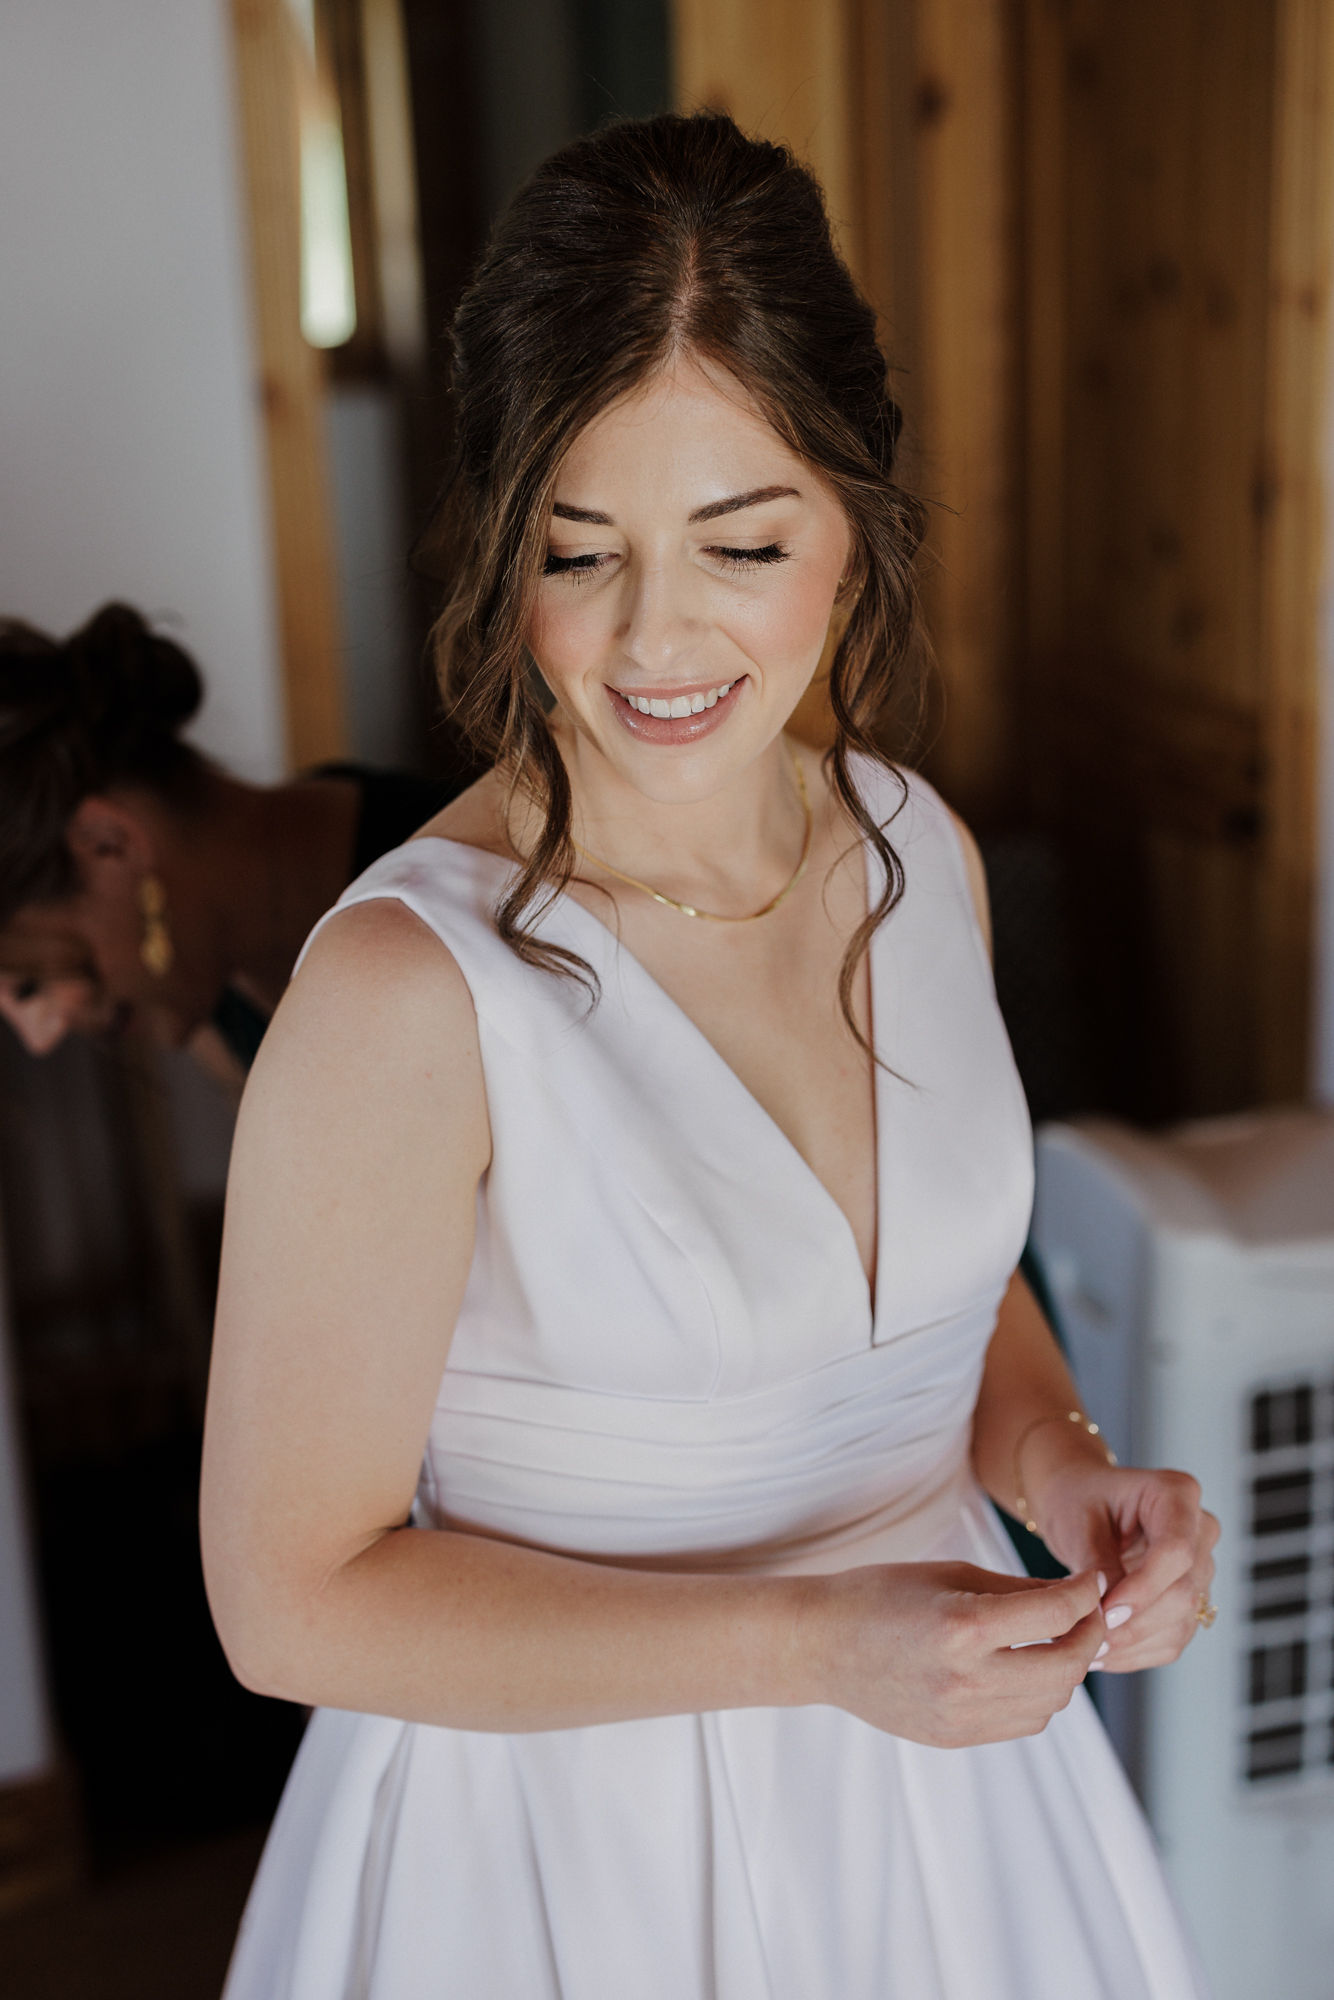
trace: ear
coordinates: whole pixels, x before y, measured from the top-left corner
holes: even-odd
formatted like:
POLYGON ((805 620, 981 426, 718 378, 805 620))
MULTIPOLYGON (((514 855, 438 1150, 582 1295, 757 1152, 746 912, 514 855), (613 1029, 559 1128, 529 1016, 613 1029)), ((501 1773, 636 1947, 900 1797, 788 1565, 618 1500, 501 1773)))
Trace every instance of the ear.
POLYGON ((86 884, 91 887, 98 877, 111 873, 128 873, 137 878, 155 866, 155 845, 147 827, 131 807, 108 797, 94 795, 81 800, 66 829, 66 844, 86 884))

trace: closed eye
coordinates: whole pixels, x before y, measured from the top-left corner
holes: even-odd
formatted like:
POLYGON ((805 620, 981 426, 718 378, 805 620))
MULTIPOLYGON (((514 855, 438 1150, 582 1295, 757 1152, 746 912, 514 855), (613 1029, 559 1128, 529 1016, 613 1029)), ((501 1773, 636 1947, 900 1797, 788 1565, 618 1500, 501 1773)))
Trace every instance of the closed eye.
POLYGON ((577 579, 591 575, 601 566, 605 559, 600 553, 590 553, 567 557, 548 551, 545 560, 543 574, 547 576, 571 576, 577 579))
POLYGON ((708 551, 727 566, 737 570, 773 564, 788 559, 789 551, 777 542, 757 548, 745 549, 714 546, 708 551))
MULTIPOLYGON (((712 545, 705 551, 728 568, 738 572, 778 563, 788 559, 789 551, 777 542, 755 548, 741 548, 712 545)), ((593 575, 613 558, 595 551, 573 556, 563 556, 549 550, 545 558, 543 574, 549 577, 567 576, 577 581, 593 575)))

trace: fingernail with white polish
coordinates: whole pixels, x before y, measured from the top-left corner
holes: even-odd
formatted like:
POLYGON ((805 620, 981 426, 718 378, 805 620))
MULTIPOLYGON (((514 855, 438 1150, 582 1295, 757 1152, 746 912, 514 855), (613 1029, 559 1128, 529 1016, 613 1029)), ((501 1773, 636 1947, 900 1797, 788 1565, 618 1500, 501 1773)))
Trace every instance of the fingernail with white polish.
POLYGON ((1089 1664, 1087 1672, 1101 1672, 1105 1670, 1104 1663, 1096 1659, 1089 1664))
POLYGON ((1105 1626, 1109 1632, 1117 1629, 1126 1623, 1132 1616, 1132 1607, 1124 1604, 1115 1607, 1105 1614, 1105 1626))
POLYGON ((1108 1641, 1103 1641, 1094 1657, 1094 1663, 1103 1659, 1109 1650, 1108 1641))
POLYGON ((1108 1586, 1106 1574, 1101 1571, 1097 1571, 1097 1580, 1100 1598, 1106 1593, 1108 1586))

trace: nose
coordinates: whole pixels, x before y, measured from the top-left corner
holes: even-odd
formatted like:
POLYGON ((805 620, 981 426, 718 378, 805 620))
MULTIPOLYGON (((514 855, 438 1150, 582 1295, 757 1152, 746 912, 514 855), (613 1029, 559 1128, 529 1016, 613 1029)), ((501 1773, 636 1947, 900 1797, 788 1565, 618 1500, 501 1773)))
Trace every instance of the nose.
POLYGON ((648 672, 677 669, 698 644, 704 626, 693 599, 692 579, 669 562, 640 565, 632 576, 620 639, 624 652, 637 666, 648 672))

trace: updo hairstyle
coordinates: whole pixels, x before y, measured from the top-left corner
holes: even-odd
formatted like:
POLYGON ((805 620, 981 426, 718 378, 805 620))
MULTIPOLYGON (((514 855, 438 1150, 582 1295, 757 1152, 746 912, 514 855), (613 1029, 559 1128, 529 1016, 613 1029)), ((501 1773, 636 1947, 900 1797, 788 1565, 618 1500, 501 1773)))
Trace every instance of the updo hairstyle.
POLYGON ((79 878, 65 839, 70 822, 82 800, 121 785, 141 786, 184 806, 196 802, 208 764, 178 733, 199 709, 204 687, 194 660, 178 645, 152 630, 136 609, 110 602, 63 641, 15 619, 0 620, 0 927, 29 903, 56 900, 76 890, 79 878))
POLYGON ((828 693, 837 734, 827 761, 838 799, 883 866, 883 892, 850 944, 839 987, 848 1021, 853 975, 872 934, 903 892, 899 861, 853 785, 848 760, 857 751, 893 768, 876 732, 909 667, 915 601, 912 563, 923 532, 922 508, 891 477, 901 415, 890 396, 873 314, 834 249, 818 183, 783 147, 745 137, 727 116, 704 113, 616 123, 561 150, 536 171, 502 218, 452 325, 454 453, 438 512, 422 548, 448 582, 448 597, 434 636, 446 704, 478 751, 539 807, 541 832, 496 913, 499 932, 523 960, 588 976, 587 966, 533 934, 542 912, 575 872, 568 776, 547 725, 523 640, 544 561, 553 488, 563 455, 588 422, 680 354, 695 354, 731 372, 787 445, 826 479, 848 516, 853 542, 848 615, 833 660, 828 693))

